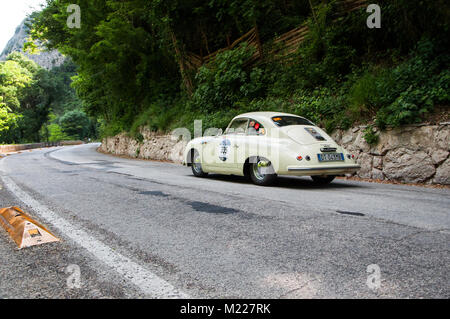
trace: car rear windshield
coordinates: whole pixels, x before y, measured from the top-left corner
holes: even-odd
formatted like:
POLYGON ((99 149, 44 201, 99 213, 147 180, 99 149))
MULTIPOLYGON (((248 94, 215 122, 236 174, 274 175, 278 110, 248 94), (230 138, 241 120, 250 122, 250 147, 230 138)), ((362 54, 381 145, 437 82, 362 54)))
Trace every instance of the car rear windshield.
POLYGON ((314 125, 313 123, 306 119, 300 117, 292 116, 275 116, 271 118, 275 124, 280 127, 292 125, 314 125))

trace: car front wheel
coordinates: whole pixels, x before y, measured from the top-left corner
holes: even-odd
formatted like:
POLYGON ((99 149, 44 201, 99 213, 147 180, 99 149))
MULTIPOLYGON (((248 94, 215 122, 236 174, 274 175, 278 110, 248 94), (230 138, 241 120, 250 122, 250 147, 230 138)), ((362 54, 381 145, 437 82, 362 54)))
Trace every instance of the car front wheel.
POLYGON ((272 165, 268 159, 262 158, 257 158, 255 162, 250 164, 250 169, 249 171, 252 182, 257 185, 266 186, 272 184, 275 180, 277 175, 275 173, 272 165))
POLYGON ((326 185, 332 182, 335 178, 335 176, 330 175, 328 176, 311 176, 311 177, 315 184, 320 185, 326 185))
POLYGON ((208 173, 205 173, 202 168, 201 159, 198 151, 197 150, 193 150, 191 157, 191 166, 194 176, 199 177, 204 177, 208 175, 208 173))

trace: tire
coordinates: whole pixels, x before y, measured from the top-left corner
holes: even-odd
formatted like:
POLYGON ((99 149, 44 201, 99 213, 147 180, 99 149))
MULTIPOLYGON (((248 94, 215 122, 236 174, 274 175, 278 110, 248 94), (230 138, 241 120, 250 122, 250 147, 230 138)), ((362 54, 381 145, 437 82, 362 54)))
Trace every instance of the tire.
POLYGON ((200 157, 200 156, 197 150, 193 150, 191 153, 191 168, 194 176, 199 177, 205 177, 209 174, 203 171, 202 168, 200 157))
POLYGON ((335 176, 331 175, 327 176, 311 176, 311 177, 315 184, 320 185, 326 185, 332 182, 335 178, 335 176))
POLYGON ((277 176, 274 172, 272 164, 267 159, 263 158, 257 158, 255 163, 250 163, 249 172, 250 177, 253 183, 257 185, 264 186, 270 185, 275 181, 277 176), (268 166, 263 166, 261 165, 268 162, 268 166))

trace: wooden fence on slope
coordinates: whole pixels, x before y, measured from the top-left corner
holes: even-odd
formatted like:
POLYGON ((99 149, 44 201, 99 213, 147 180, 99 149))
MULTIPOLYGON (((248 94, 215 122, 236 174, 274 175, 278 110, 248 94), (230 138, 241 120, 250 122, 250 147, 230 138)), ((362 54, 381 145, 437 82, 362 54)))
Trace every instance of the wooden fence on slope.
MULTIPOLYGON (((210 54, 204 56, 191 52, 185 52, 182 54, 180 49, 176 46, 175 48, 178 56, 180 68, 186 88, 190 94, 192 91, 192 81, 189 77, 188 72, 197 70, 200 67, 213 61, 218 54, 231 49, 238 47, 241 43, 246 42, 248 46, 254 48, 254 53, 247 63, 248 65, 260 61, 264 58, 263 49, 263 45, 260 40, 257 25, 226 47, 220 49, 210 54)), ((297 51, 300 45, 306 38, 310 28, 305 24, 302 25, 287 32, 275 38, 270 44, 271 47, 266 51, 268 56, 282 58, 290 56, 297 51)), ((336 2, 337 11, 335 15, 336 18, 367 6, 367 0, 342 0, 336 2)))

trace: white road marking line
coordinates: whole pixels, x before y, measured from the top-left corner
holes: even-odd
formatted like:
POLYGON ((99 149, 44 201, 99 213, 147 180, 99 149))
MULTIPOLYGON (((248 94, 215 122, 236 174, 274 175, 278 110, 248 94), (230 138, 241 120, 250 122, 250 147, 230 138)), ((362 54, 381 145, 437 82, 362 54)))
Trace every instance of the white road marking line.
POLYGON ((56 228, 63 234, 88 251, 101 261, 138 287, 150 298, 189 298, 189 295, 182 292, 177 289, 172 285, 140 265, 128 258, 114 251, 108 246, 94 238, 84 231, 64 219, 44 205, 35 200, 31 196, 16 185, 9 176, 1 176, 4 184, 12 193, 24 203, 29 206, 48 222, 52 224, 56 228))

